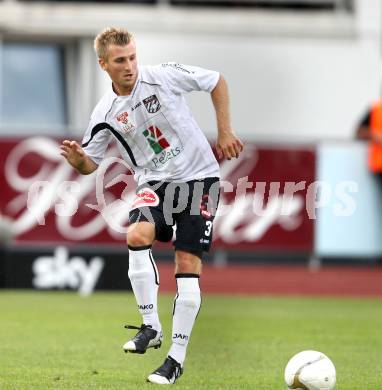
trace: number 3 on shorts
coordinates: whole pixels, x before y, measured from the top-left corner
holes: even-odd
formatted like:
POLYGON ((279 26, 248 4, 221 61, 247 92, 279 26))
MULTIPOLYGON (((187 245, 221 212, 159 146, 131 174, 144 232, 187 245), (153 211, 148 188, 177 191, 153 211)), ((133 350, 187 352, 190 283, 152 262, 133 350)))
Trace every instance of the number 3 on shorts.
POLYGON ((206 221, 206 226, 207 228, 204 233, 206 237, 210 236, 212 228, 212 221, 206 221))

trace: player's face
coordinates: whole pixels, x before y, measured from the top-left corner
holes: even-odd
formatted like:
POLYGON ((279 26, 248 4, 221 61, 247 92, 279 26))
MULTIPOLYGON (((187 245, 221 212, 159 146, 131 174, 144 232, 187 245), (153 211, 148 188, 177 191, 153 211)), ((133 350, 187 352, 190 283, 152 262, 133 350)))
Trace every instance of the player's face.
POLYGON ((132 41, 126 46, 110 45, 108 48, 108 55, 106 60, 100 59, 99 62, 101 66, 109 75, 113 83, 115 91, 120 95, 127 95, 131 93, 138 75, 136 52, 136 47, 134 41, 132 41))

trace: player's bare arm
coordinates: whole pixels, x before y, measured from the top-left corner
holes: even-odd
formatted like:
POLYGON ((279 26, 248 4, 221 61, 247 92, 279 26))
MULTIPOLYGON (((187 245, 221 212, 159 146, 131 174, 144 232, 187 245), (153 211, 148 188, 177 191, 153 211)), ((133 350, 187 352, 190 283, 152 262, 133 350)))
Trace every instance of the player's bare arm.
POLYGON ((64 140, 60 147, 61 151, 60 153, 68 162, 71 165, 81 174, 89 174, 95 171, 99 167, 84 151, 81 147, 76 141, 64 140))
POLYGON ((212 101, 216 112, 218 133, 216 147, 219 157, 223 157, 229 160, 232 158, 238 158, 243 148, 243 143, 236 135, 231 127, 230 120, 228 87, 226 81, 222 75, 220 75, 219 81, 211 93, 212 101))

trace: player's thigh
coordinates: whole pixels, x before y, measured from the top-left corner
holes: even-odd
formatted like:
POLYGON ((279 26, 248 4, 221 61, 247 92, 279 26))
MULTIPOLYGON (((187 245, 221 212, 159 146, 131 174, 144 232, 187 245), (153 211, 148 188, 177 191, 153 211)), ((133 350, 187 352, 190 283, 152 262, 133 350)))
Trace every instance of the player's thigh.
MULTIPOLYGON (((129 218, 129 222, 130 226, 134 227, 137 223, 141 224, 145 223, 145 226, 150 223, 150 234, 153 234, 154 237, 152 241, 157 240, 163 242, 167 242, 171 240, 173 235, 173 229, 171 225, 167 225, 164 217, 162 209, 158 207, 145 207, 143 208, 137 208, 130 211, 129 218)), ((128 242, 129 240, 129 228, 128 230, 128 242)), ((138 233, 134 234, 134 236, 139 235, 139 230, 138 233)))

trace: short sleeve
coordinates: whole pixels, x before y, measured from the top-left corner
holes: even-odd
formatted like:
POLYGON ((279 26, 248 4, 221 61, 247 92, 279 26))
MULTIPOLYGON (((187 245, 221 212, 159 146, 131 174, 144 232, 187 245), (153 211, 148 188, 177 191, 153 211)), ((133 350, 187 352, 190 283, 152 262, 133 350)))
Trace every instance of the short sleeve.
POLYGON ((82 142, 82 147, 86 154, 98 165, 100 164, 103 159, 110 140, 111 135, 109 129, 105 127, 105 123, 100 123, 92 118, 89 123, 88 127, 84 135, 82 142))
POLYGON ((212 92, 218 81, 220 76, 219 72, 205 69, 198 67, 180 64, 171 62, 172 63, 165 63, 160 65, 161 76, 166 82, 172 92, 176 94, 181 94, 193 91, 199 91, 212 92))

